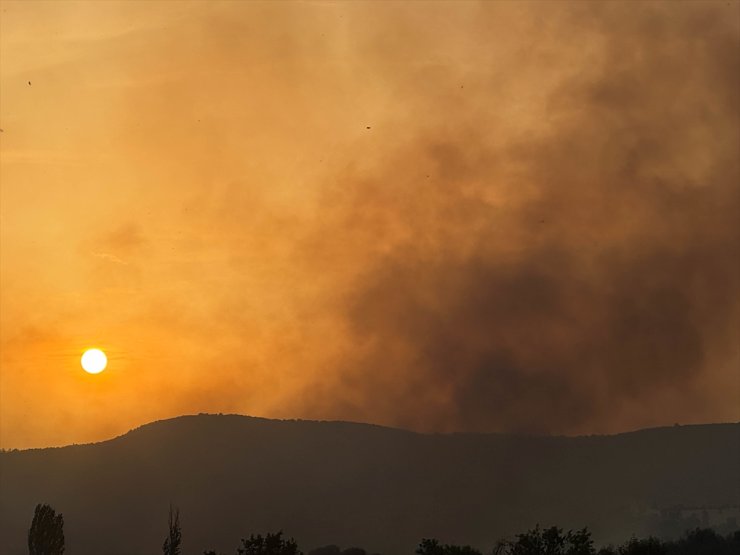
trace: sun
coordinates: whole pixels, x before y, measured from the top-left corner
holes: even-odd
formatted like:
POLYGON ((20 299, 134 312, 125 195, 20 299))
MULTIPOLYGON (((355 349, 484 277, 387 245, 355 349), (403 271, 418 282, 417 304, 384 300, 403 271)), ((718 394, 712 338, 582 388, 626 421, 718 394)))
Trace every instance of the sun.
POLYGON ((87 372, 91 374, 97 374, 103 371, 107 365, 107 358, 105 354, 102 350, 95 348, 89 349, 84 352, 81 358, 81 367, 87 372))

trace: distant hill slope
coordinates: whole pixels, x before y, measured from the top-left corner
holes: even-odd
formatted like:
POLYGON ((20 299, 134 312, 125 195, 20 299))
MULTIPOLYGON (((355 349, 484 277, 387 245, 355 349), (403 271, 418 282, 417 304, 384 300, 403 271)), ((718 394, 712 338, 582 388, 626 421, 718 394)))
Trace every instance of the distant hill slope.
POLYGON ((434 536, 446 542, 466 542, 489 550, 497 538, 536 524, 592 528, 598 540, 610 541, 645 532, 653 518, 650 507, 740 505, 740 423, 654 429, 618 435, 571 438, 528 437, 501 435, 427 435, 368 425, 337 422, 279 421, 232 415, 198 415, 151 423, 116 439, 96 444, 0 454, 0 553, 11 555, 26 553, 26 535, 35 504, 45 501, 64 514, 69 555, 132 555, 161 553, 169 501, 181 508, 185 555, 199 554, 208 547, 233 555, 240 538, 252 532, 284 530, 305 550, 329 543, 360 546, 389 555, 411 554, 420 538, 434 536))

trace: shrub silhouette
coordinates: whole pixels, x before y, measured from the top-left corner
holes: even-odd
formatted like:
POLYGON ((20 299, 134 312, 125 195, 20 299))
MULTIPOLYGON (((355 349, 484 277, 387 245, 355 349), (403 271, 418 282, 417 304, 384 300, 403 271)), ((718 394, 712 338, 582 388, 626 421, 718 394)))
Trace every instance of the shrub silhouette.
POLYGON ((514 541, 501 540, 493 549, 493 555, 596 555, 590 531, 586 528, 578 530, 570 530, 564 534, 562 529, 555 526, 543 529, 538 526, 517 536, 514 541))
POLYGON ((168 524, 169 526, 168 536, 165 540, 162 547, 164 555, 181 555, 181 529, 179 521, 179 509, 172 510, 174 509, 170 504, 168 524))
POLYGON ((65 541, 63 529, 63 516, 61 513, 57 515, 55 511, 51 506, 44 504, 38 504, 35 509, 31 526, 28 535, 29 555, 63 555, 65 548, 65 541))
POLYGON ((468 545, 464 546, 451 545, 447 544, 441 544, 435 539, 423 539, 415 551, 416 555, 481 555, 480 551, 477 550, 468 545))
POLYGON ((297 544, 293 538, 287 540, 282 537, 283 532, 280 531, 274 534, 267 533, 266 536, 258 535, 250 535, 249 539, 241 539, 242 546, 237 549, 238 555, 302 555, 302 553, 298 548, 297 544))
POLYGON ((669 543, 664 543, 657 538, 651 537, 640 539, 633 537, 617 549, 610 547, 601 549, 597 555, 667 555, 669 543))
POLYGON ((729 535, 726 539, 711 529, 705 528, 697 528, 692 531, 688 532, 684 537, 676 542, 674 548, 667 551, 671 554, 675 553, 678 555, 690 554, 697 555, 720 555, 736 553, 740 553, 740 533, 736 532, 734 537, 729 535))

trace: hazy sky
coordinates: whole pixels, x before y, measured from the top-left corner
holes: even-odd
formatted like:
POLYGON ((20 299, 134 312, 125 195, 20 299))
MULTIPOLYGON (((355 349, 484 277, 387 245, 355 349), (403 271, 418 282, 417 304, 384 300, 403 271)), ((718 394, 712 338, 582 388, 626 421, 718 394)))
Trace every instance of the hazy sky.
POLYGON ((2 2, 0 37, 0 286, 0 442, 3 447, 45 446, 104 439, 155 419, 196 412, 236 412, 272 417, 350 419, 432 431, 515 431, 570 434, 612 432, 655 425, 740 420, 740 2, 397 2, 2 2), (78 356, 90 345, 107 350, 110 367, 97 377, 82 372, 78 356))

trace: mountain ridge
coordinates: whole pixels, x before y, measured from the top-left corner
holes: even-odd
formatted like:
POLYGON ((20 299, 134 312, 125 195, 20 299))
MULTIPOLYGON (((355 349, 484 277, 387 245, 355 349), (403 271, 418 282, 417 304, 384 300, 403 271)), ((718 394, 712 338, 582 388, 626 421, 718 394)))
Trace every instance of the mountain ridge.
MULTIPOLYGON (((182 509, 185 555, 201 554, 205 548, 232 553, 240 537, 281 529, 295 537, 304 550, 325 544, 358 545, 385 555, 409 554, 422 537, 437 537, 444 542, 469 543, 488 550, 498 538, 538 524, 592 528, 598 542, 620 541, 634 533, 678 533, 682 520, 669 531, 660 520, 662 510, 680 506, 715 507, 740 505, 740 423, 671 426, 603 436, 527 436, 507 434, 425 434, 375 425, 339 421, 273 420, 248 416, 196 414, 152 422, 100 443, 8 452, 0 454, 0 552, 10 555, 24 553, 25 535, 35 503, 48 502, 64 515, 70 553, 81 555, 143 555, 157 552, 164 535, 167 507, 171 501, 182 509), (120 538, 114 546, 107 538, 120 538)), ((710 518, 730 518, 733 514, 720 512, 710 518)))
POLYGON ((343 425, 386 430, 424 436, 442 436, 447 437, 454 436, 477 437, 509 437, 543 439, 564 439, 608 438, 680 428, 702 428, 740 425, 740 421, 731 422, 695 423, 655 426, 611 433, 597 433, 570 435, 564 434, 547 434, 516 432, 469 432, 463 431, 441 432, 426 432, 406 429, 401 427, 347 420, 334 420, 287 418, 270 418, 238 413, 206 413, 202 412, 159 419, 144 423, 118 435, 96 441, 43 447, 13 448, 4 449, 0 452, 7 453, 50 450, 84 446, 99 445, 126 437, 133 433, 161 425, 167 425, 174 423, 196 418, 241 418, 259 422, 317 424, 343 425))

